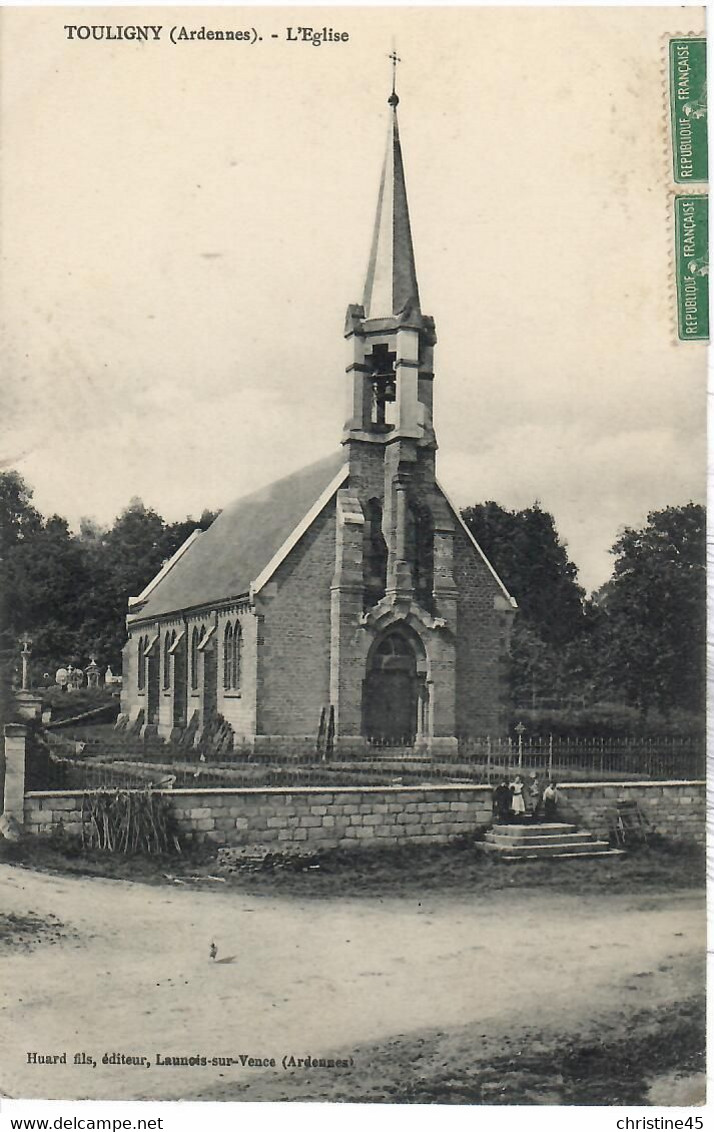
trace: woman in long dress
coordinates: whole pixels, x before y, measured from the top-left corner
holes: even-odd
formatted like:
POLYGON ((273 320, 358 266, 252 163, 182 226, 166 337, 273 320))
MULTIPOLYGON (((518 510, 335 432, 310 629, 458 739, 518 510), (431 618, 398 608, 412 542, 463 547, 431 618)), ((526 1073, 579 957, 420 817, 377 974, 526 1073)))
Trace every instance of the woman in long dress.
POLYGON ((524 785, 521 775, 517 775, 513 782, 510 785, 512 796, 511 807, 512 813, 515 817, 519 817, 527 812, 523 795, 524 785))

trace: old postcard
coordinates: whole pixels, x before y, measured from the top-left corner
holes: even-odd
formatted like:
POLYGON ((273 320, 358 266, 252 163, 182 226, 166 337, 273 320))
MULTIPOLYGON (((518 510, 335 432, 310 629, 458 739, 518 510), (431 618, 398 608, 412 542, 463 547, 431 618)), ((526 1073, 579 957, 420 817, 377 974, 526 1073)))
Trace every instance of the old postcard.
POLYGON ((2 468, 0 472, 0 643, 2 727, 0 1092, 32 1117, 32 1101, 314 1101, 495 1106, 670 1106, 699 1107, 704 1103, 705 406, 709 295, 705 21, 703 8, 118 7, 0 9, 2 468))

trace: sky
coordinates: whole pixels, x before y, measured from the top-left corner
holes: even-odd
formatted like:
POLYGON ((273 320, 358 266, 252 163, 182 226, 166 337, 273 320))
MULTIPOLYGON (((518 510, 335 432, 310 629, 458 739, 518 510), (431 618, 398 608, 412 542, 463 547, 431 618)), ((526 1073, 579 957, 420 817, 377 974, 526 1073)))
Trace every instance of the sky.
POLYGON ((399 49, 400 124, 422 308, 437 320, 435 400, 439 479, 461 507, 492 499, 516 509, 537 501, 553 515, 586 590, 601 586, 613 568, 610 548, 624 525, 642 525, 649 510, 705 499, 705 345, 675 339, 672 200, 665 76, 665 36, 702 30, 703 10, 695 8, 292 8, 4 8, 0 14, 0 103, 4 153, 0 190, 2 361, 0 465, 23 473, 40 511, 108 523, 137 495, 169 520, 220 506, 334 450, 346 416, 344 309, 361 298, 387 126, 391 42, 399 49), (64 24, 161 24, 159 43, 69 41, 64 24), (169 42, 173 27, 257 29, 259 42, 169 42), (288 43, 286 29, 297 25, 347 31, 348 43, 288 43))

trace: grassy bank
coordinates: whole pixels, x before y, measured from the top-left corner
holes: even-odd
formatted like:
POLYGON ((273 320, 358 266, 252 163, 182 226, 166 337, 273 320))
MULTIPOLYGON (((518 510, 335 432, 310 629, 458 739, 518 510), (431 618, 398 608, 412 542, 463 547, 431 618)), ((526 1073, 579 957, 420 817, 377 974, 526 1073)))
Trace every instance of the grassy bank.
POLYGON ((189 884, 302 897, 412 895, 465 891, 484 893, 493 890, 557 885, 560 892, 597 891, 617 892, 674 891, 703 887, 705 878, 704 853, 696 847, 673 844, 660 840, 621 857, 607 858, 505 862, 488 855, 471 839, 442 846, 397 846, 377 850, 329 851, 278 869, 267 868, 227 875, 219 873, 214 851, 194 849, 171 855, 123 854, 83 850, 71 839, 36 837, 13 843, 0 841, 0 861, 46 871, 138 881, 153 884, 189 884))

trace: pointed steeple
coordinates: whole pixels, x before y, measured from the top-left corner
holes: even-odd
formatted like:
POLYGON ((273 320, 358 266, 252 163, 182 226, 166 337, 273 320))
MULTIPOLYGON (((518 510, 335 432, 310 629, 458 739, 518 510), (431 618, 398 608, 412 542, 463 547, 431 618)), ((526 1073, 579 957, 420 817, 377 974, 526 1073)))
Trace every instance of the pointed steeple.
POLYGON ((409 216, 406 188, 397 114, 398 97, 393 87, 388 103, 391 109, 386 152, 378 195, 377 210, 363 299, 365 319, 399 316, 408 310, 419 312, 419 295, 409 216))
MULTIPOLYGON (((436 336, 433 318, 421 311, 412 239, 397 114, 399 100, 393 85, 389 99, 390 117, 387 150, 381 177, 375 225, 362 303, 347 306, 344 335, 348 345, 348 405, 343 442, 391 447, 393 461, 412 463, 415 449, 433 454, 437 446, 433 423, 433 355, 436 336)), ((390 57, 394 66, 399 61, 394 51, 390 57)))

